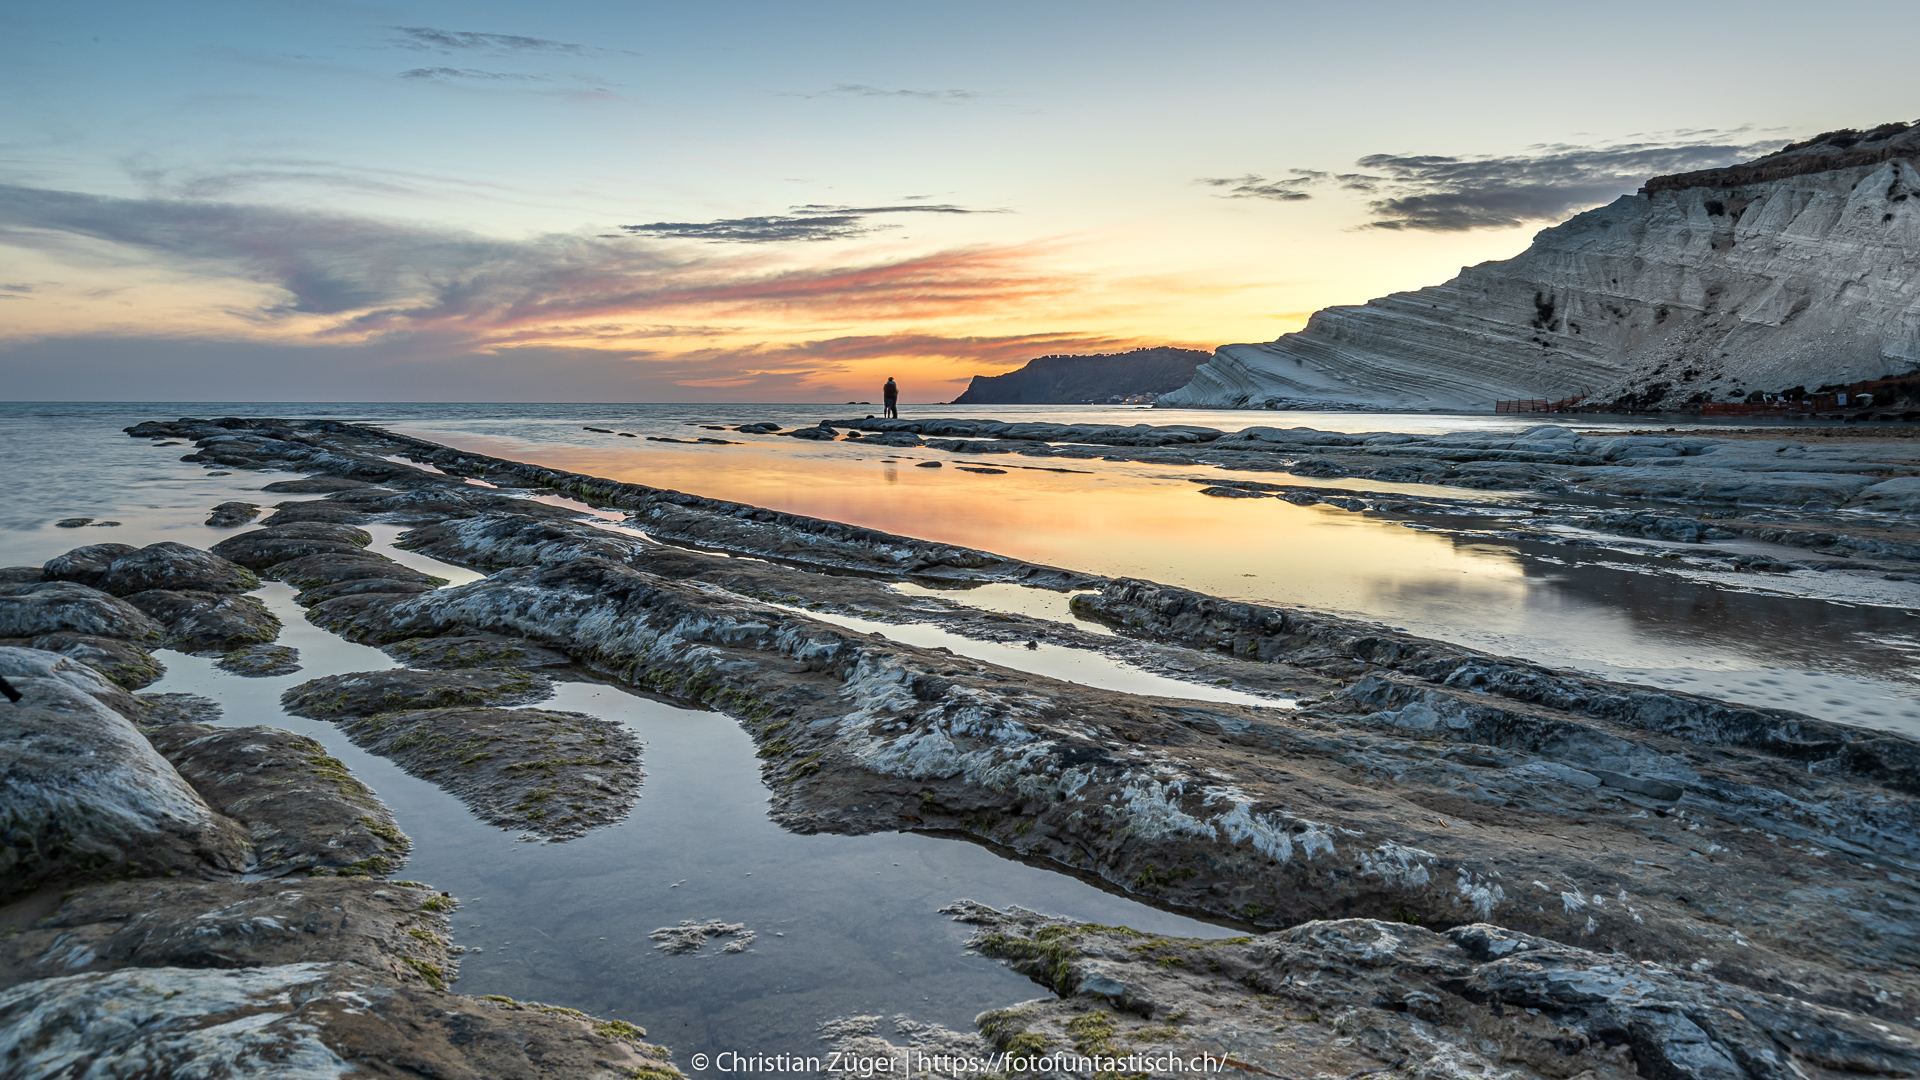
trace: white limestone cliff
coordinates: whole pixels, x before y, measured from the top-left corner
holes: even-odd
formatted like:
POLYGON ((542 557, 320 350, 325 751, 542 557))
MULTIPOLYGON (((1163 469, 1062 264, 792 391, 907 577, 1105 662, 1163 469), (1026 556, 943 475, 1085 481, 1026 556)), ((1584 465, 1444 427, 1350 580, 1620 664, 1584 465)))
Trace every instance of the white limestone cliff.
POLYGON ((1270 343, 1223 345, 1187 386, 1160 399, 1163 406, 1230 408, 1361 408, 1489 410, 1496 399, 1585 397, 1636 407, 1743 398, 1747 393, 1859 381, 1913 371, 1920 359, 1920 125, 1893 125, 1867 132, 1833 132, 1735 168, 1656 178, 1640 191, 1541 232, 1520 256, 1467 268, 1445 284, 1316 313, 1305 328, 1270 343))

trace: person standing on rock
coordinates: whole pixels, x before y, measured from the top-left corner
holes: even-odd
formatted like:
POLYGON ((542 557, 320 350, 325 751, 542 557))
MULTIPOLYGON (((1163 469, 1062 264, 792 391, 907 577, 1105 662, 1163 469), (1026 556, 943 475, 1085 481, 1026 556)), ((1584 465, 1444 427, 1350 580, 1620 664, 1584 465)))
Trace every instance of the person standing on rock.
POLYGON ((889 377, 883 389, 884 417, 889 418, 898 418, 898 387, 893 378, 889 377))

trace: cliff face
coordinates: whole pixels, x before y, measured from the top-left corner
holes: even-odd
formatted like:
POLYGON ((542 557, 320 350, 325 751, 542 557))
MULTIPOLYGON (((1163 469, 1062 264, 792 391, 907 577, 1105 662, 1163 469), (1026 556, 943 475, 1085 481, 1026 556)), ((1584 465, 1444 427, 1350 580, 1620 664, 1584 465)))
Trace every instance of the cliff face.
POLYGON ((1656 178, 1640 192, 1541 232, 1527 251, 1513 259, 1470 267, 1445 284, 1316 313, 1305 329, 1269 343, 1223 346, 1186 387, 1159 400, 1167 406, 1301 408, 1329 407, 1490 409, 1496 399, 1573 397, 1639 408, 1741 398, 1749 392, 1858 381, 1911 371, 1920 356, 1920 126, 1888 125, 1870 132, 1831 133, 1735 168, 1656 178))
POLYGON ((1114 354, 1040 357, 1014 371, 999 376, 975 376, 967 390, 954 400, 953 404, 1074 404, 1142 394, 1165 394, 1188 384, 1199 365, 1208 360, 1209 354, 1199 350, 1159 347, 1114 354))

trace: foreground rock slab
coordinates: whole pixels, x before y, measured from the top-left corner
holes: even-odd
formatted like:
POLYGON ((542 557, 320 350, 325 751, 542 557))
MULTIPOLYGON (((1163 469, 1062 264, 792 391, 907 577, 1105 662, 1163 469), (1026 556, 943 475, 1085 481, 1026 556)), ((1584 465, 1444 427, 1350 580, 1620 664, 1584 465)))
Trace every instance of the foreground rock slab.
POLYGON ((353 963, 304 963, 235 969, 141 968, 44 980, 0 992, 0 1070, 17 1076, 98 1075, 319 1078, 436 1076, 468 1080, 624 1080, 636 1076, 669 1077, 678 1072, 638 1040, 639 1029, 619 1022, 600 1022, 577 1012, 466 996, 395 982, 353 963))
POLYGON ((946 910, 979 928, 967 944, 1029 976, 1059 996, 983 1013, 978 1026, 998 1048, 1028 1062, 1087 1057, 1124 1060, 1091 1069, 1039 1067, 1009 1071, 1065 1076, 1101 1069, 1176 1076, 1192 1069, 1167 1067, 1167 1057, 1227 1056, 1238 1071, 1280 1076, 1348 1076, 1405 1071, 1411 1075, 1765 1080, 1869 1075, 1904 1076, 1920 1071, 1920 1030, 1727 984, 1710 975, 1603 954, 1485 924, 1461 924, 1440 933, 1402 923, 1360 919, 1321 921, 1266 935, 1218 940, 1170 938, 964 902, 946 910))
POLYGON ((254 850, 249 872, 270 877, 293 873, 387 876, 401 866, 411 845, 386 806, 313 738, 263 726, 235 727, 176 722, 144 729, 152 744, 216 811, 246 826, 254 850))
POLYGON ((126 718, 90 693, 89 678, 110 694, 118 690, 102 677, 59 655, 20 649, 0 649, 0 671, 23 697, 18 703, 0 708, 0 819, 6 823, 5 844, 0 847, 0 900, 30 891, 42 885, 137 875, 225 876, 242 870, 249 860, 248 841, 238 825, 216 813, 126 718))
POLYGON ((447 915, 455 903, 423 885, 325 877, 301 880, 197 883, 163 880, 123 882, 84 889, 67 898, 53 913, 0 939, 0 989, 27 981, 128 968, 247 968, 300 963, 349 962, 399 981, 439 987, 453 981, 456 968, 447 940, 447 915))

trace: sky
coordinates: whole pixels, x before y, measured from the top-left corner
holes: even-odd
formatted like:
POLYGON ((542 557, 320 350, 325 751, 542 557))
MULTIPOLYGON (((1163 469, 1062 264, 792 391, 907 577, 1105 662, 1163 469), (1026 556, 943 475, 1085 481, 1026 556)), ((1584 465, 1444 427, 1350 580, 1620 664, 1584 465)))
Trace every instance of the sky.
POLYGON ((947 401, 974 375, 1000 373, 1041 355, 1270 340, 1303 325, 1311 311, 1444 281, 1465 265, 1517 255, 1539 229, 1633 191, 1649 176, 1741 161, 1820 131, 1920 117, 1909 73, 1909 3, 1740 3, 1164 3, 977 0, 963 4, 546 0, 542 3, 24 3, 0 0, 0 394, 12 400, 872 401, 891 375, 908 403, 947 401))

